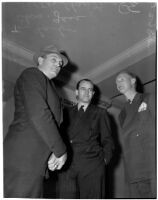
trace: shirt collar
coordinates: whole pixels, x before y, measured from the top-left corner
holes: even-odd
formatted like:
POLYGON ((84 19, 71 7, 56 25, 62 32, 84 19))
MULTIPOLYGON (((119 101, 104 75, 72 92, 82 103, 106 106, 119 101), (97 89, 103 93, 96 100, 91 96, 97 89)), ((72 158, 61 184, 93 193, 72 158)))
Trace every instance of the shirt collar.
POLYGON ((83 104, 79 104, 81 105, 77 105, 78 111, 82 105, 84 110, 85 112, 88 106, 88 103, 87 105, 83 104))
POLYGON ((137 96, 138 96, 137 93, 136 93, 133 98, 132 100, 128 99, 127 100, 128 103, 131 104, 133 103, 133 100, 134 102, 137 96))

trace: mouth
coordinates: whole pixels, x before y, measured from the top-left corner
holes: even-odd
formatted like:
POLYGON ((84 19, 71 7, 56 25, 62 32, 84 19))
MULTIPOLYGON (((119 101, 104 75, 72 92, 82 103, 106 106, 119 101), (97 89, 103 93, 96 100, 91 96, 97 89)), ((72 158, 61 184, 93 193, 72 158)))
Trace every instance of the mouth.
POLYGON ((51 73, 51 74, 56 76, 58 73, 56 70, 52 70, 51 73))
POLYGON ((52 72, 57 73, 60 71, 58 68, 56 68, 54 69, 53 67, 52 72))
POLYGON ((120 91, 124 89, 124 87, 122 86, 118 86, 118 90, 120 91))

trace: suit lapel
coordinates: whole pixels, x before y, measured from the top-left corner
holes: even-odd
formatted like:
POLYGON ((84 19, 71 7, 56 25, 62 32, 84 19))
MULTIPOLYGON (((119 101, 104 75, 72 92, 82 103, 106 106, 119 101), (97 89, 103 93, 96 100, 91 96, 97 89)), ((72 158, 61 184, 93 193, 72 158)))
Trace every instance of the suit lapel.
POLYGON ((122 119, 122 127, 124 127, 130 123, 137 115, 139 107, 143 99, 143 95, 139 93, 137 93, 132 103, 133 104, 126 103, 125 108, 124 106, 124 111, 122 112, 126 112, 122 115, 125 115, 121 118, 125 117, 124 118, 124 120, 122 119))
POLYGON ((57 92, 55 87, 53 81, 49 80, 47 80, 47 93, 48 105, 50 108, 53 114, 58 125, 61 123, 63 115, 61 105, 60 99, 57 92))
POLYGON ((77 135, 79 130, 81 132, 82 127, 84 130, 93 123, 92 122, 92 121, 94 117, 94 113, 95 109, 94 109, 93 105, 89 105, 87 109, 84 113, 78 113, 78 111, 77 106, 74 107, 72 113, 71 120, 72 118, 72 123, 69 131, 70 131, 73 136, 77 135))
POLYGON ((126 116, 126 111, 125 106, 124 106, 121 111, 119 115, 119 119, 121 127, 123 126, 126 116))

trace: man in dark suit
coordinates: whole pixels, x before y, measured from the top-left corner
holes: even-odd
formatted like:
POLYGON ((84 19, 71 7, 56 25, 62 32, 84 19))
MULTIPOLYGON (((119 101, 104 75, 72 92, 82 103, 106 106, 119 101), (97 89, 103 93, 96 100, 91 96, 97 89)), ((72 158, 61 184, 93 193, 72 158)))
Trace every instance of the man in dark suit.
POLYGON ((155 144, 156 143, 155 130, 156 125, 155 122, 155 99, 153 95, 145 93, 138 93, 136 90, 136 81, 137 79, 135 75, 127 71, 123 71, 118 74, 116 78, 116 83, 118 91, 124 95, 127 100, 123 108, 120 113, 119 117, 120 121, 120 125, 122 129, 122 134, 123 150, 125 171, 125 175, 129 188, 129 193, 127 198, 156 198, 156 172, 155 174, 156 166, 156 159, 155 155, 156 151, 155 144))
POLYGON ((45 48, 38 53, 34 55, 34 59, 38 66, 37 67, 28 68, 22 72, 16 83, 14 92, 15 100, 15 108, 14 119, 4 140, 4 197, 11 198, 42 198, 43 179, 48 166, 48 160, 56 165, 50 170, 61 169, 67 158, 66 147, 59 133, 59 127, 62 120, 62 110, 58 95, 54 85, 51 79, 55 78, 59 73, 62 67, 66 65, 68 61, 67 58, 54 46, 52 45, 45 48))
POLYGON ((106 110, 91 104, 91 101, 94 94, 94 85, 89 79, 83 79, 78 82, 76 90, 76 94, 78 103, 74 106, 67 109, 65 121, 63 120, 66 125, 63 124, 63 128, 65 131, 67 126, 67 138, 65 137, 65 142, 67 139, 68 152, 68 158, 67 163, 59 175, 59 198, 91 198, 89 199, 98 198, 105 198, 105 168, 111 159, 113 146, 113 142, 111 136, 111 132, 109 120, 108 115, 106 110))

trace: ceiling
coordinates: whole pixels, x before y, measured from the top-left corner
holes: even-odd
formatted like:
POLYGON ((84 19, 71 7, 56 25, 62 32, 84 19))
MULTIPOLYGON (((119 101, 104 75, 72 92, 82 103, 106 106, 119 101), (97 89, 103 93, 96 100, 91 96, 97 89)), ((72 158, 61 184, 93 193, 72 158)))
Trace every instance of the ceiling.
POLYGON ((144 84, 151 82, 156 79, 156 3, 109 3, 101 2, 91 3, 71 2, 67 3, 43 2, 38 3, 28 2, 2 2, 2 40, 3 72, 3 79, 9 84, 14 84, 16 79, 20 73, 25 67, 29 67, 34 65, 32 60, 33 54, 41 48, 48 45, 54 44, 59 48, 64 50, 69 59, 69 64, 62 72, 58 78, 65 86, 70 91, 74 89, 77 81, 85 77, 91 79, 98 87, 100 91, 102 101, 109 101, 118 95, 115 85, 115 79, 116 73, 123 69, 129 69, 137 74, 144 84))

